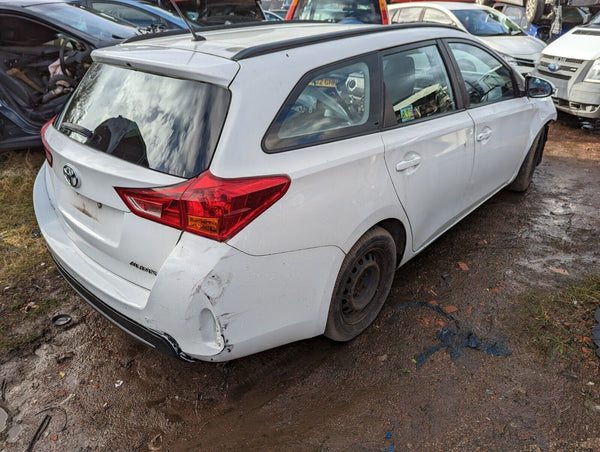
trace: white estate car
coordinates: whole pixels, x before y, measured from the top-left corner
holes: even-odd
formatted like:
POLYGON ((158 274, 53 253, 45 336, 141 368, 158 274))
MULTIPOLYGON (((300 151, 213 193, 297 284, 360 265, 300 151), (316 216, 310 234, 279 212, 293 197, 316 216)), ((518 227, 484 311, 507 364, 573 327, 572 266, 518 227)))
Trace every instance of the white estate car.
POLYGON ((550 97, 551 85, 541 79, 523 79, 501 58, 469 35, 449 27, 414 25, 388 26, 278 23, 203 31, 198 41, 186 34, 137 40, 92 53, 95 61, 60 115, 42 131, 47 157, 34 186, 35 209, 40 228, 59 269, 79 294, 112 321, 148 345, 186 360, 228 360, 318 334, 342 341, 355 337, 375 319, 389 292, 395 270, 504 186, 525 191, 542 154, 548 124, 557 115, 550 97))
POLYGON ((543 41, 527 34, 509 18, 500 12, 486 6, 465 2, 450 2, 446 1, 438 2, 421 1, 408 3, 390 4, 388 8, 391 23, 427 22, 444 24, 454 26, 479 38, 499 53, 523 75, 533 70, 535 62, 546 45, 543 41))
POLYGON ((584 118, 594 119, 600 121, 600 14, 597 14, 589 24, 574 28, 567 33, 551 43, 543 52, 533 73, 550 80, 557 88, 553 96, 556 108, 564 112, 584 118))

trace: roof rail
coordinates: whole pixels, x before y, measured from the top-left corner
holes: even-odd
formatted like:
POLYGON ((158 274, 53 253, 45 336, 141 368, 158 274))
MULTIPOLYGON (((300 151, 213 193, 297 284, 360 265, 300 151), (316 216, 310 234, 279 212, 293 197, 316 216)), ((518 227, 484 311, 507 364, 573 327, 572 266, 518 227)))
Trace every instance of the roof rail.
MULTIPOLYGON (((449 25, 432 23, 401 23, 403 24, 358 26, 345 30, 286 40, 253 46, 239 51, 230 59, 237 61, 292 48, 351 37, 403 29, 424 28, 443 28, 462 31, 458 28, 449 25)), ((278 27, 296 24, 322 24, 326 22, 318 21, 294 20, 290 21, 276 21, 246 22, 202 27, 199 31, 203 32, 256 27, 278 27)), ((184 29, 178 29, 156 33, 140 35, 127 39, 123 43, 137 42, 157 38, 177 35, 188 34, 190 30, 184 29)))
MULTIPOLYGON (((361 27, 351 28, 346 30, 292 39, 253 46, 242 50, 233 55, 231 59, 235 61, 250 58, 283 50, 300 47, 308 45, 351 37, 398 30, 404 29, 423 28, 430 28, 430 27, 451 29, 455 31, 461 31, 457 28, 449 25, 432 23, 401 23, 403 24, 383 25, 375 25, 368 27, 361 27)), ((283 23, 291 23, 292 21, 286 21, 283 23)), ((295 23, 307 21, 294 21, 295 23)))

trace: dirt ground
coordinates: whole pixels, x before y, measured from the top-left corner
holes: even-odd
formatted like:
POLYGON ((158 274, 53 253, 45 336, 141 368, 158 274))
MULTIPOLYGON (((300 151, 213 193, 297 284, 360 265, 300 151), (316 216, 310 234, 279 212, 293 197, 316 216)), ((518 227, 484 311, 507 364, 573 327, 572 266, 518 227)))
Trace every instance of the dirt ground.
MULTIPOLYGON (((534 345, 547 330, 533 330, 527 303, 529 294, 554 293, 589 275, 600 275, 600 137, 581 130, 573 122, 561 117, 552 127, 543 162, 536 171, 532 187, 524 196, 502 191, 397 272, 390 296, 374 325, 349 344, 337 344, 319 336, 225 364, 180 362, 144 347, 105 320, 73 294, 47 318, 45 341, 31 353, 12 358, 1 366, 2 406, 9 414, 8 425, 0 437, 0 447, 10 451, 163 450, 302 450, 403 451, 407 450, 600 451, 600 362, 584 341, 563 349, 559 340, 549 355, 534 345), (69 314, 74 320, 64 327, 51 326, 50 317, 58 312, 69 314), (429 349, 450 338, 450 346, 439 350, 429 349)), ((50 277, 35 282, 40 298, 64 284, 54 270, 50 277)), ((539 318, 549 320, 555 313, 550 309, 539 318)))

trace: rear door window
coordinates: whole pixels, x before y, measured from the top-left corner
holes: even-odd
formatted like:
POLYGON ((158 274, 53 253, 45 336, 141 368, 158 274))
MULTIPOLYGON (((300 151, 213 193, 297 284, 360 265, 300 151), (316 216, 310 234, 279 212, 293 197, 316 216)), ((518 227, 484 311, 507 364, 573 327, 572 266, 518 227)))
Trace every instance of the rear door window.
POLYGON ((455 25, 454 22, 450 16, 443 12, 432 8, 426 8, 424 13, 423 20, 424 22, 428 22, 444 24, 449 25, 455 25))
POLYGON ((391 19, 393 23, 406 23, 419 22, 423 7, 411 7, 409 8, 399 8, 395 10, 392 14, 391 19))
POLYGON ((454 95, 446 69, 437 46, 433 44, 427 46, 416 48, 383 56, 383 75, 385 87, 386 106, 390 113, 387 117, 392 117, 391 113, 392 109, 395 122, 386 120, 386 125, 392 125, 406 123, 450 112, 456 109, 454 95))
POLYGON ((222 129, 229 104, 230 94, 226 88, 196 81, 177 79, 94 62, 62 114, 57 127, 62 133, 99 151, 107 153, 132 163, 164 173, 187 178, 195 176, 208 168, 222 129))

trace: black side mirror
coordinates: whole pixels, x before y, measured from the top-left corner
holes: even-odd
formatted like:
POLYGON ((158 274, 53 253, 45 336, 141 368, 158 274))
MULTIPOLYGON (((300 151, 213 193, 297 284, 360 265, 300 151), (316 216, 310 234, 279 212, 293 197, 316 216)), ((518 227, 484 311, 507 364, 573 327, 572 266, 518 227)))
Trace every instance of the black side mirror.
POLYGON ((534 76, 526 75, 526 92, 528 97, 533 98, 542 98, 550 96, 555 93, 555 88, 550 82, 540 78, 534 76))

